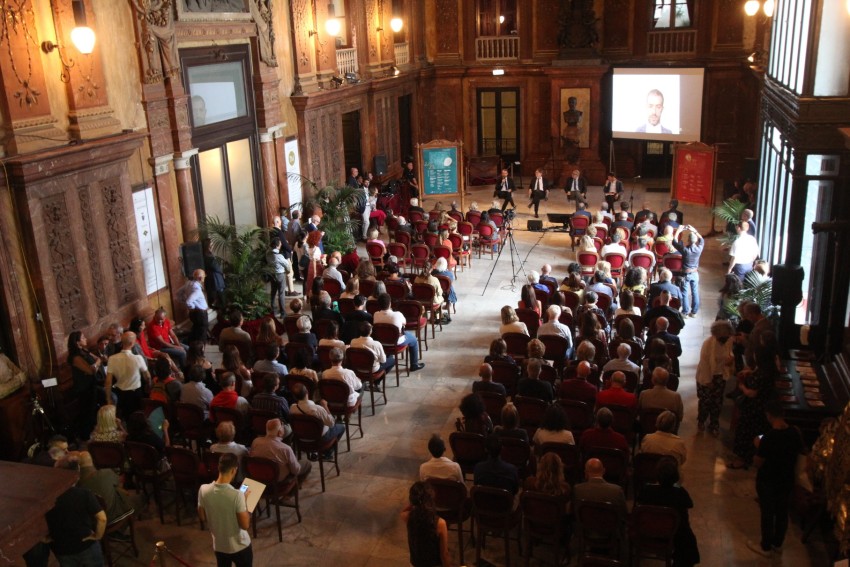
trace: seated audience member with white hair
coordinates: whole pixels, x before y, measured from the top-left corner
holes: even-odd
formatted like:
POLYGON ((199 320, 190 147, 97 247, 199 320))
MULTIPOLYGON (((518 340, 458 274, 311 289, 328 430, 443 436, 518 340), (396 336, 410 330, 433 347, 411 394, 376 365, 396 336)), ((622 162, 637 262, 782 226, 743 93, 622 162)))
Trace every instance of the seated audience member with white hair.
POLYGON ((340 261, 340 257, 336 251, 335 253, 330 255, 327 261, 327 266, 321 275, 326 279, 330 278, 336 280, 343 289, 346 286, 342 275, 338 268, 340 261))
POLYGON ((600 250, 599 254, 600 258, 604 258, 610 253, 626 255, 626 247, 621 244, 622 238, 622 234, 618 231, 614 231, 610 237, 610 243, 604 245, 600 250))
POLYGON ((537 336, 554 335, 560 336, 568 341, 568 349, 573 348, 573 341, 571 329, 559 321, 562 310, 560 306, 556 305, 551 305, 547 308, 546 313, 548 318, 547 322, 541 325, 538 330, 537 336))
POLYGON ((602 407, 596 411, 596 423, 595 427, 583 431, 581 436, 579 445, 583 453, 595 448, 607 448, 620 450, 627 454, 629 448, 628 443, 625 437, 620 433, 614 430, 612 426, 614 417, 612 411, 606 407, 602 407))
POLYGON ((552 266, 549 264, 543 264, 541 268, 539 280, 540 282, 549 281, 557 285, 558 283, 556 278, 551 275, 552 270, 552 266))
POLYGON ((751 209, 744 209, 741 213, 740 217, 740 221, 748 223, 747 233, 755 238, 756 232, 756 224, 753 219, 754 213, 751 209))
MULTIPOLYGON (((455 279, 454 273, 449 268, 447 260, 442 257, 435 259, 432 275, 437 276, 446 276, 453 283, 455 279)), ((444 294, 444 300, 449 304, 453 306, 457 303, 457 294, 452 283, 449 287, 447 294, 444 294)), ((451 323, 451 318, 447 313, 447 321, 451 323)))
POLYGON ((479 394, 482 392, 486 392, 495 393, 503 395, 507 395, 505 386, 503 384, 492 381, 493 370, 491 365, 488 363, 482 363, 479 368, 478 376, 482 379, 473 383, 471 392, 479 394))
POLYGON ((596 407, 614 405, 625 407, 629 409, 635 409, 637 406, 637 398, 634 393, 629 392, 625 389, 626 383, 626 377, 624 373, 620 371, 615 371, 611 376, 609 388, 599 391, 596 397, 596 407))
POLYGON ((431 459, 421 464, 419 470, 420 481, 425 481, 431 478, 453 480, 462 483, 464 482, 464 477, 459 464, 444 456, 446 450, 446 446, 444 441, 439 434, 433 434, 429 440, 428 445, 428 450, 431 455, 431 459))
POLYGON ((409 211, 422 213, 424 216, 425 212, 423 208, 419 206, 419 202, 418 198, 411 198, 410 200, 410 204, 409 211))
POLYGON ((678 423, 682 422, 684 411, 683 403, 680 393, 671 390, 666 386, 669 378, 669 372, 665 369, 657 366, 652 373, 652 381, 653 387, 642 392, 638 400, 638 409, 659 409, 668 410, 674 413, 677 419, 677 425, 675 429, 678 430, 678 423))
POLYGON ((282 440, 286 432, 284 425, 280 419, 271 419, 266 422, 266 436, 255 438, 251 446, 250 453, 251 457, 262 457, 278 463, 280 481, 295 477, 301 483, 311 470, 312 464, 309 460, 303 459, 299 461, 292 449, 282 440))
POLYGON ((664 411, 657 416, 656 425, 656 432, 644 436, 640 445, 639 452, 644 453, 652 453, 674 457, 680 466, 685 463, 687 456, 687 449, 683 439, 674 433, 678 424, 676 415, 670 411, 664 411))
MULTIPOLYGON (((243 445, 235 442, 236 429, 233 421, 221 421, 216 427, 216 437, 218 442, 211 445, 209 449, 211 453, 220 454, 229 453, 235 455, 239 464, 239 471, 236 477, 236 482, 240 483, 244 477, 244 469, 242 465, 242 459, 249 454, 249 449, 243 445)), ((291 432, 291 428, 284 432, 284 437, 288 436, 291 432)), ((290 426, 286 425, 287 429, 290 426)))
POLYGON ((631 347, 628 343, 622 342, 617 347, 617 357, 610 360, 603 366, 603 372, 617 371, 628 372, 632 372, 636 374, 640 373, 640 367, 629 359, 632 351, 631 347))
POLYGON ((540 275, 537 271, 531 270, 527 275, 527 279, 528 283, 532 285, 536 289, 548 293, 549 290, 547 286, 541 283, 540 282, 540 275))
POLYGON ((648 300, 649 305, 665 290, 669 292, 671 298, 675 298, 681 301, 681 289, 672 283, 673 273, 667 268, 662 268, 659 272, 659 280, 656 282, 651 284, 649 289, 648 300))

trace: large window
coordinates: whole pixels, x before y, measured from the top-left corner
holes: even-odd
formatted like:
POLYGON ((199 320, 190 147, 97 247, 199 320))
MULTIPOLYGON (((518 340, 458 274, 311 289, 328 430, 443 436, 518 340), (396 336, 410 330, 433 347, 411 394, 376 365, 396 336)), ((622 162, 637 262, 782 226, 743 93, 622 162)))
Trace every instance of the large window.
POLYGON ((478 37, 511 35, 517 33, 517 17, 516 0, 478 0, 478 37))
POLYGON ((232 45, 223 47, 186 49, 180 51, 184 82, 191 96, 190 119, 192 126, 192 142, 200 151, 191 161, 196 204, 199 220, 209 216, 216 216, 222 221, 238 225, 259 224, 263 208, 259 168, 260 161, 251 82, 251 63, 248 45, 232 45))
POLYGON ((519 105, 519 89, 513 88, 504 88, 500 89, 479 89, 478 94, 478 155, 500 155, 506 161, 515 161, 519 159, 520 152, 519 105))
POLYGON ((652 21, 652 25, 653 29, 687 28, 692 26, 692 21, 695 0, 655 0, 652 21))

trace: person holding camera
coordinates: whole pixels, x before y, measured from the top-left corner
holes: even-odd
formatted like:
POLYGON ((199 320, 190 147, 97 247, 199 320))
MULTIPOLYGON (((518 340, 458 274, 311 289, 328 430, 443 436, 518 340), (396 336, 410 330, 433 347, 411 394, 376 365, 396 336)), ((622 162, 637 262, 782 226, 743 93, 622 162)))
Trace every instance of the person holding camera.
POLYGON ((683 273, 681 286, 682 304, 682 315, 692 318, 696 317, 700 306, 699 289, 699 266, 700 258, 704 248, 704 239, 692 225, 679 225, 670 243, 682 256, 682 269, 683 273), (687 245, 682 244, 678 239, 683 229, 689 232, 686 239, 687 245))

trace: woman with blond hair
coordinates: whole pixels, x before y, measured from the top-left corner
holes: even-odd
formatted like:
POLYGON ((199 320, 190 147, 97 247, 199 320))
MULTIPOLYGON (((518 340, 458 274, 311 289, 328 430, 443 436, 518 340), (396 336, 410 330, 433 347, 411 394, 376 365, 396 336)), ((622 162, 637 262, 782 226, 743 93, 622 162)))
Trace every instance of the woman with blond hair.
POLYGON ((501 308, 501 324, 499 330, 499 335, 504 335, 505 333, 514 332, 525 334, 526 336, 530 336, 529 332, 525 323, 519 321, 519 319, 513 307, 506 305, 501 308))
POLYGON ((111 404, 102 406, 97 412, 96 423, 95 427, 90 436, 90 441, 123 443, 127 435, 126 431, 120 419, 116 417, 116 406, 111 404))

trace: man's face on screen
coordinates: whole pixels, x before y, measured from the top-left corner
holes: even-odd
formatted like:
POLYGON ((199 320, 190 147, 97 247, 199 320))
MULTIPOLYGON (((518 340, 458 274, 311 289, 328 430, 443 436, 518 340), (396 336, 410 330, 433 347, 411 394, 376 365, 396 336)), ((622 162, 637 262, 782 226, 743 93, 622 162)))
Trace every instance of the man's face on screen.
POLYGON ((647 98, 647 106, 648 112, 647 123, 653 126, 657 126, 660 122, 664 106, 663 105, 663 97, 656 94, 650 94, 647 98))

